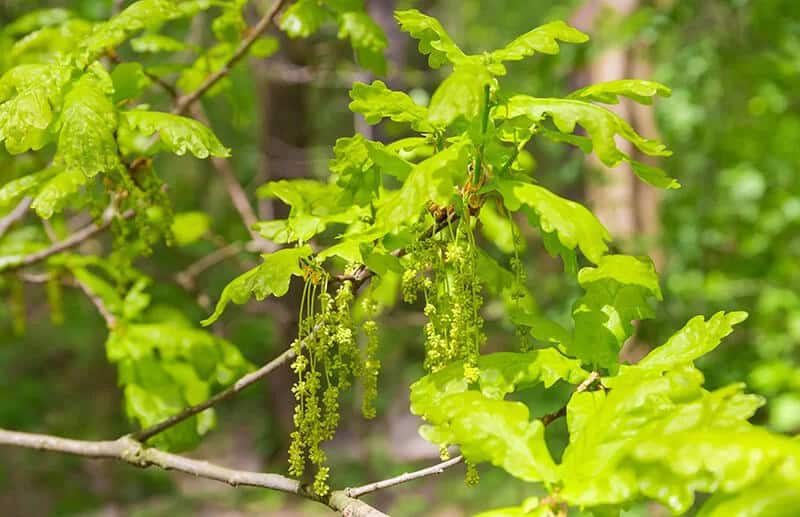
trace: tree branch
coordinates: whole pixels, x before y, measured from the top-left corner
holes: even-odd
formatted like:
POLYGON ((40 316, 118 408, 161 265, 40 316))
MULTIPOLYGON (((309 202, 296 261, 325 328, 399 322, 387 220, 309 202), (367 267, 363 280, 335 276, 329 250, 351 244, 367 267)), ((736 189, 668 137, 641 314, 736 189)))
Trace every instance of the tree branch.
MULTIPOLYGON (((6 271, 18 269, 32 265, 48 258, 56 254, 67 250, 77 246, 107 229, 113 221, 113 217, 107 217, 99 224, 91 224, 75 232, 64 240, 58 242, 47 248, 24 257, 20 262, 10 265, 4 269, 6 271)), ((136 212, 129 210, 120 216, 124 219, 131 218, 136 212)))
MULTIPOLYGON (((253 227, 259 220, 244 190, 238 180, 230 162, 223 158, 211 157, 212 165, 221 177, 233 204, 240 216, 258 249, 265 252, 272 252, 278 248, 275 244, 263 238, 253 227)), ((190 108, 192 117, 210 127, 210 122, 201 106, 193 104, 190 108)))
POLYGON ((32 201, 31 197, 24 197, 13 210, 0 220, 0 238, 4 235, 13 224, 24 217, 32 201))
POLYGON ((95 306, 105 321, 108 329, 112 329, 116 326, 117 320, 116 318, 106 306, 102 299, 83 282, 75 278, 75 281, 78 286, 86 295, 95 306))
POLYGON ((420 470, 404 474, 384 480, 375 482, 355 488, 348 488, 344 490, 345 494, 353 498, 357 498, 372 492, 429 476, 439 474, 445 470, 459 463, 463 460, 463 456, 459 455, 455 457, 440 463, 420 470))
POLYGON ((49 435, 18 432, 0 429, 0 444, 38 450, 64 453, 94 459, 113 459, 122 461, 139 468, 154 466, 228 484, 234 487, 245 486, 265 488, 298 495, 324 504, 346 516, 361 517, 380 517, 386 515, 366 504, 350 497, 341 491, 334 492, 327 497, 319 497, 308 491, 300 482, 278 474, 256 472, 232 469, 204 461, 197 460, 151 448, 146 447, 134 439, 127 436, 111 441, 85 441, 68 439, 49 435))
POLYGON ((132 434, 133 439, 143 442, 184 420, 201 412, 221 402, 231 398, 247 387, 257 382, 265 377, 276 368, 295 358, 295 353, 293 349, 289 348, 276 358, 260 368, 242 377, 231 386, 205 401, 199 404, 187 408, 175 415, 155 425, 132 434))
POLYGON ((256 40, 264 33, 273 22, 281 9, 287 0, 275 0, 271 7, 251 30, 247 37, 241 42, 239 46, 231 57, 221 68, 206 78, 200 86, 192 92, 178 98, 172 113, 178 115, 182 114, 215 84, 229 73, 235 64, 239 62, 247 53, 256 40))
POLYGON ((175 281, 188 291, 192 291, 195 289, 196 279, 199 275, 208 269, 242 251, 243 245, 239 242, 233 242, 209 254, 202 257, 175 275, 175 281))
MULTIPOLYGON (((543 415, 539 420, 546 426, 547 426, 559 418, 566 416, 567 410, 566 404, 554 412, 543 415)), ((576 387, 575 392, 577 393, 585 391, 591 387, 591 386, 600 376, 597 371, 592 371, 586 379, 581 384, 576 387)))

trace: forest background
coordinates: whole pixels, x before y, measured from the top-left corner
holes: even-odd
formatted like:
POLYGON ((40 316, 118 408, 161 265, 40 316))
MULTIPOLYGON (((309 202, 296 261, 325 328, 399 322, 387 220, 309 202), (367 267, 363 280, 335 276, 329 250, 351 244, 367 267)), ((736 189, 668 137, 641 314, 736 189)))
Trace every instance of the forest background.
MULTIPOLYGON (((592 37, 591 45, 563 45, 560 57, 536 56, 532 62, 512 63, 504 83, 510 89, 555 96, 595 82, 632 77, 657 80, 672 87, 672 95, 645 109, 626 101, 615 107, 643 135, 665 141, 675 154, 658 162, 683 188, 660 193, 627 174, 610 172, 575 149, 538 142, 529 148, 535 177, 558 193, 588 204, 612 233, 619 252, 651 254, 661 275, 664 298, 653 320, 643 321, 623 353, 633 362, 694 315, 745 309, 751 315, 720 348, 699 362, 710 389, 743 379, 768 401, 753 421, 790 436, 800 431, 800 114, 796 84, 800 78, 800 5, 791 0, 569 0, 372 0, 367 9, 388 36, 386 83, 425 103, 440 78, 391 19, 394 9, 417 8, 438 18, 467 53, 501 46, 510 38, 546 21, 563 18, 592 37)), ((350 84, 374 78, 353 62, 352 50, 331 25, 308 39, 290 39, 273 29, 281 48, 266 60, 252 57, 232 71, 226 88, 204 104, 217 135, 236 152, 230 160, 238 182, 251 193, 268 179, 325 177, 335 140, 356 131, 376 140, 398 137, 404 129, 390 123, 373 128, 348 110, 350 84)), ((4 427, 99 439, 127 431, 116 372, 104 355, 105 323, 80 290, 64 290, 63 325, 51 318, 46 289, 26 289, 23 319, 6 300, 0 306, 0 422, 4 427)), ((154 470, 141 471, 117 464, 5 448, 0 456, 0 508, 9 515, 248 515, 266 511, 276 515, 326 515, 326 509, 272 492, 228 487, 154 470)), ((163 305, 179 305, 199 322, 249 255, 243 245, 249 238, 218 174, 204 161, 163 155, 157 165, 177 211, 203 209, 209 216, 204 236, 184 246, 160 249, 140 263, 157 281, 151 292, 163 305), (213 251, 229 258, 196 275, 187 275, 187 267, 213 251)), ((329 451, 344 481, 354 485, 435 462, 439 451, 417 436, 418 419, 408 414, 408 384, 422 375, 420 335, 407 329, 420 326, 420 314, 399 305, 382 320, 382 373, 375 421, 349 418, 329 451)), ((241 395, 237 403, 218 407, 218 428, 201 444, 198 454, 238 468, 283 470, 292 398, 273 395, 288 391, 292 381, 288 368, 241 395)), ((463 472, 447 471, 433 483, 409 484, 379 495, 380 506, 393 515, 454 515, 518 502, 529 494, 530 487, 497 469, 487 470, 476 487, 464 486, 463 472)), ((234 342, 250 361, 259 365, 284 350, 296 324, 296 297, 233 308, 214 330, 234 342)), ((526 256, 529 283, 541 313, 557 320, 565 315, 580 289, 549 273, 562 267, 539 246, 528 244, 526 256)), ((21 15, 36 8, 67 7, 85 19, 104 19, 124 1, 0 1, 0 32, 21 15)), ((498 323, 500 306, 485 308, 489 348, 501 350, 514 335, 498 323)), ((203 45, 211 37, 202 14, 175 29, 177 39, 203 45)), ((262 220, 286 209, 278 202, 262 199, 257 208, 262 220)), ((268 2, 251 2, 247 14, 252 22, 268 9, 268 2)), ((22 173, 24 165, 0 169, 0 184, 22 173)), ((633 508, 630 515, 659 515, 658 507, 633 508)), ((157 87, 151 90, 153 103, 169 101, 157 87)), ((10 55, 0 38, 1 61, 10 55)))

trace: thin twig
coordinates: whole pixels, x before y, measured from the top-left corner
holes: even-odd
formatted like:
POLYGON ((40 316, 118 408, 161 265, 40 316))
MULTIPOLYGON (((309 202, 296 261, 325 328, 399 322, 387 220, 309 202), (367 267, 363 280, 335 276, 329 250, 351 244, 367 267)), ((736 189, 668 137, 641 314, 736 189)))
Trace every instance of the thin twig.
MULTIPOLYGON (((550 425, 551 423, 560 418, 566 416, 567 410, 566 404, 554 412, 543 415, 539 420, 546 426, 550 425)), ((592 371, 584 381, 576 387, 575 392, 577 393, 585 391, 600 377, 598 372, 592 371)))
MULTIPOLYGON (((79 245, 107 229, 112 223, 113 217, 105 217, 103 221, 99 224, 91 224, 75 232, 65 239, 56 243, 45 249, 26 256, 19 262, 10 265, 4 270, 13 270, 29 266, 44 260, 54 255, 65 251, 79 245)), ((136 212, 129 210, 120 216, 124 219, 131 218, 136 212)))
POLYGON ((287 0, 275 0, 272 6, 251 30, 246 38, 241 42, 239 46, 233 54, 219 70, 208 76, 198 88, 192 92, 183 96, 178 99, 172 112, 174 114, 182 114, 215 84, 229 73, 235 64, 239 62, 247 53, 258 38, 268 29, 287 0))
POLYGON ((224 483, 234 486, 248 486, 266 488, 298 495, 324 504, 346 516, 363 517, 377 517, 385 515, 367 504, 349 497, 341 491, 334 492, 328 497, 319 497, 310 492, 298 481, 277 474, 256 472, 232 469, 204 461, 197 460, 151 448, 146 447, 141 443, 127 436, 111 441, 85 441, 68 439, 49 435, 18 432, 0 429, 0 445, 7 445, 38 450, 64 453, 94 459, 113 459, 122 461, 139 468, 145 468, 154 466, 224 483))
MULTIPOLYGON (((234 206, 248 230, 256 246, 260 251, 271 252, 278 248, 275 244, 265 239, 254 229, 254 225, 258 222, 258 218, 248 198, 247 194, 239 182, 229 160, 212 156, 211 161, 212 165, 219 174, 234 206)), ((209 127, 211 123, 200 105, 191 105, 190 110, 191 116, 209 127)))
POLYGON ((95 306, 105 321, 108 329, 112 329, 116 326, 117 320, 110 310, 106 306, 101 297, 88 286, 76 278, 75 280, 78 286, 86 295, 95 306))
POLYGON ((32 201, 32 197, 24 197, 13 210, 0 220, 0 237, 2 237, 8 230, 11 226, 24 217, 32 201))
POLYGON ((189 407, 177 414, 157 424, 132 434, 134 439, 143 442, 184 420, 201 412, 225 400, 229 399, 247 387, 257 382, 265 377, 276 368, 295 358, 295 353, 293 349, 289 348, 276 358, 260 368, 242 377, 231 386, 205 401, 197 405, 189 407))
POLYGON ((380 481, 375 482, 355 488, 348 488, 343 491, 350 497, 357 498, 375 491, 429 476, 439 474, 448 468, 453 466, 459 463, 463 460, 463 456, 459 455, 441 463, 419 470, 380 481))
POLYGON ((210 268, 242 251, 243 245, 239 242, 234 242, 216 250, 209 254, 202 257, 175 275, 176 282, 189 291, 194 290, 197 276, 210 268))

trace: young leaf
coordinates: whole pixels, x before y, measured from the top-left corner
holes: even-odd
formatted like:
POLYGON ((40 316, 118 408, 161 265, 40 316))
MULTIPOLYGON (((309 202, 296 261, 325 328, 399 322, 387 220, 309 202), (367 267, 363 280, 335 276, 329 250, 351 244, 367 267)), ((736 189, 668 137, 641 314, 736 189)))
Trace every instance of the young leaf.
POLYGON ((78 170, 89 179, 98 174, 113 171, 120 166, 115 135, 117 124, 117 116, 109 96, 114 91, 111 78, 100 65, 92 68, 92 72, 82 75, 64 97, 63 109, 58 121, 59 134, 56 161, 62 161, 67 171, 78 170))
POLYGON ((209 128, 196 120, 168 113, 138 110, 120 112, 122 123, 120 127, 121 132, 137 131, 146 136, 158 132, 159 138, 166 149, 178 155, 183 155, 188 151, 196 157, 203 159, 210 156, 221 157, 226 157, 230 155, 230 150, 223 145, 209 128))
POLYGON ((183 17, 192 16, 202 10, 209 8, 212 3, 205 0, 190 0, 178 2, 173 0, 139 0, 132 3, 120 13, 107 21, 97 24, 91 34, 84 40, 75 54, 75 61, 78 67, 83 68, 97 59, 110 48, 115 48, 122 43, 133 34, 142 30, 159 26, 165 22, 183 17))
POLYGON ((301 247, 283 249, 270 254, 263 255, 263 260, 262 264, 237 277, 226 286, 221 295, 213 314, 201 322, 202 326, 207 326, 215 322, 221 315, 230 300, 237 304, 242 304, 246 302, 253 296, 259 301, 270 295, 281 297, 288 291, 290 282, 292 276, 302 276, 303 272, 298 261, 311 255, 312 249, 306 245, 301 247))
POLYGON ((142 53, 180 52, 186 48, 186 43, 161 34, 153 33, 149 33, 130 40, 131 47, 135 52, 142 53))
POLYGON ((467 121, 476 119, 482 112, 486 103, 486 87, 493 83, 494 79, 485 66, 479 63, 466 62, 456 66, 452 74, 443 81, 432 96, 429 108, 430 112, 430 122, 435 126, 446 127, 460 116, 465 117, 467 121))
POLYGON ((427 416, 432 425, 425 425, 420 428, 420 434, 427 440, 442 446, 458 444, 463 455, 473 463, 488 461, 518 478, 532 482, 538 481, 553 482, 557 479, 556 468, 544 439, 544 426, 540 420, 530 420, 528 407, 520 402, 491 399, 476 391, 464 391, 444 398, 436 413, 427 416))
POLYGON ((384 118, 388 118, 396 122, 409 122, 416 131, 425 132, 431 132, 433 128, 428 121, 428 109, 417 104, 405 93, 391 90, 381 81, 377 80, 370 84, 355 82, 349 94, 352 100, 349 106, 350 110, 363 115, 368 124, 377 124, 384 118))
POLYGON ((574 332, 568 351, 588 364, 613 370, 618 366, 618 354, 623 344, 633 333, 632 321, 653 317, 653 311, 648 301, 651 297, 661 300, 661 293, 654 265, 648 257, 637 257, 625 255, 608 255, 601 258, 596 268, 581 268, 578 277, 579 284, 586 290, 586 294, 577 300, 573 306, 574 332))
MULTIPOLYGON (((580 384, 590 374, 582 369, 578 360, 566 357, 553 347, 525 353, 499 352, 479 356, 476 365, 479 371, 477 387, 482 394, 492 399, 503 399, 507 394, 542 383, 547 389, 560 379, 572 384, 580 384)), ((437 412, 442 399, 452 394, 467 391, 471 386, 463 373, 464 361, 457 361, 436 372, 426 375, 411 385, 411 411, 427 419, 427 415, 437 412)))
POLYGON ((655 349, 639 361, 638 365, 645 368, 656 368, 665 370, 680 364, 689 363, 713 350, 720 344, 721 340, 733 331, 733 326, 745 320, 748 314, 744 312, 738 311, 728 313, 720 312, 716 313, 706 322, 702 316, 694 317, 680 330, 676 333, 663 345, 655 349))
POLYGON ((588 41, 589 37, 585 34, 562 21, 558 20, 538 27, 516 38, 501 49, 495 51, 490 54, 491 59, 498 62, 507 61, 517 61, 532 55, 536 52, 547 54, 557 54, 559 50, 558 40, 571 43, 582 43, 588 41))
POLYGON ((423 208, 430 202, 442 205, 448 204, 454 193, 454 177, 461 175, 466 171, 468 159, 468 148, 466 143, 461 142, 453 145, 414 166, 400 190, 389 196, 378 210, 375 217, 375 226, 387 233, 392 231, 406 224, 412 224, 416 222, 423 208))
POLYGON ((48 142, 47 130, 53 119, 53 108, 60 106, 61 90, 71 76, 70 68, 62 64, 50 65, 27 64, 14 67, 5 73, 0 79, 0 141, 5 141, 6 148, 10 154, 17 154, 30 150, 38 150, 48 142))
MULTIPOLYGON (((569 99, 547 99, 518 95, 511 98, 507 103, 496 108, 494 112, 496 117, 503 119, 511 119, 522 116, 529 118, 535 125, 550 117, 559 132, 571 135, 575 129, 576 124, 580 124, 586 131, 592 142, 593 149, 600 161, 608 167, 615 167, 623 161, 631 162, 631 158, 616 146, 615 137, 619 135, 629 141, 645 154, 653 156, 667 156, 671 154, 662 143, 642 137, 625 121, 614 113, 603 107, 584 101, 569 99)), ((638 163, 634 170, 641 179, 658 187, 676 188, 680 184, 663 174, 656 174, 653 169, 642 169, 638 163)))
POLYGON ((12 207, 16 203, 24 196, 29 195, 45 182, 59 172, 61 169, 57 167, 49 167, 35 173, 26 175, 11 181, 0 187, 0 210, 12 207))
POLYGON ((31 203, 31 207, 41 219, 49 219, 53 214, 62 210, 72 195, 89 182, 89 178, 84 173, 78 169, 73 169, 67 170, 61 165, 53 165, 51 168, 54 175, 48 180, 43 185, 31 203))
POLYGON ((402 31, 406 32, 419 41, 418 50, 428 57, 430 67, 435 69, 448 62, 455 64, 466 59, 465 53, 458 48, 439 22, 434 18, 425 15, 415 9, 395 11, 395 18, 398 22, 402 31))
POLYGON ((319 4, 318 0, 298 0, 286 9, 282 15, 279 24, 280 29, 287 33, 290 37, 294 38, 301 37, 305 38, 318 31, 322 24, 331 18, 330 13, 321 6, 319 4))
POLYGON ((557 237, 557 242, 568 251, 578 248, 590 260, 595 263, 599 262, 608 249, 606 242, 611 240, 609 233, 590 211, 581 205, 558 196, 543 187, 519 181, 496 178, 490 186, 497 190, 502 197, 507 210, 516 211, 525 206, 530 208, 529 218, 540 227, 545 236, 551 234, 557 237))
POLYGON ((364 11, 349 11, 341 14, 338 21, 340 29, 338 35, 340 39, 348 38, 356 54, 357 62, 363 67, 378 75, 386 75, 386 63, 383 53, 384 49, 388 46, 388 42, 382 29, 364 11))
POLYGON ((651 105, 655 96, 667 97, 671 96, 671 89, 655 81, 627 79, 621 79, 595 84, 577 90, 568 95, 568 98, 589 101, 593 101, 608 104, 618 104, 620 95, 645 105, 651 105))

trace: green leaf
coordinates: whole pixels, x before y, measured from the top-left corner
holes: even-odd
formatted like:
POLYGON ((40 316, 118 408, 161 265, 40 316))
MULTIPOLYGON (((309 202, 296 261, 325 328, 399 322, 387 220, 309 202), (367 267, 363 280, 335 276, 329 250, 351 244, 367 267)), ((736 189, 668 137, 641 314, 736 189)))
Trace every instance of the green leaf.
POLYGON ((317 0, 298 0, 284 11, 280 19, 279 25, 280 29, 286 32, 290 37, 295 38, 300 37, 305 38, 318 31, 322 24, 331 18, 330 13, 321 6, 317 0))
POLYGON ((666 370, 680 364, 689 363, 713 350, 720 344, 721 340, 733 331, 733 326, 747 319, 747 312, 736 311, 727 313, 721 312, 716 313, 706 322, 702 316, 694 317, 679 331, 672 336, 666 343, 650 352, 646 357, 639 361, 638 366, 645 368, 652 368, 666 370))
POLYGON ((70 78, 71 73, 69 67, 60 64, 52 65, 43 65, 28 64, 17 66, 6 72, 0 79, 0 141, 5 141, 6 148, 10 154, 18 154, 30 150, 38 150, 46 144, 49 138, 47 131, 53 119, 53 109, 59 106, 61 101, 61 90, 70 78))
POLYGON ((476 119, 482 112, 486 101, 485 87, 493 83, 493 79, 485 65, 470 62, 457 65, 454 70, 440 85, 432 96, 429 108, 430 112, 430 122, 436 126, 448 126, 461 115, 468 121, 476 119))
POLYGON ((733 493, 718 492, 710 497, 700 510, 697 517, 727 517, 733 515, 767 515, 773 517, 792 517, 800 505, 800 492, 797 480, 784 481, 767 478, 763 481, 751 485, 739 492, 733 493))
MULTIPOLYGON (((511 98, 506 104, 498 106, 494 111, 495 117, 507 119, 524 116, 536 124, 542 123, 545 119, 551 118, 557 130, 567 135, 571 135, 579 123, 586 131, 592 143, 592 148, 602 163, 608 167, 615 167, 622 162, 632 162, 631 157, 617 147, 615 137, 620 136, 632 143, 642 153, 652 156, 668 156, 672 153, 662 144, 642 137, 623 119, 606 108, 585 101, 569 99, 537 98, 522 95, 518 95, 511 98)), ((662 172, 652 167, 648 167, 636 162, 633 170, 642 180, 661 188, 676 188, 680 185, 662 172)), ((552 132, 544 132, 543 136, 550 136, 552 132)))
POLYGON ((192 212, 175 213, 171 227, 177 246, 185 246, 197 241, 205 235, 210 228, 211 223, 210 216, 203 212, 194 211, 192 212))
POLYGON ((395 18, 398 22, 402 31, 406 32, 419 41, 418 50, 424 55, 428 55, 429 66, 435 69, 448 62, 455 64, 466 59, 465 53, 458 48, 439 22, 434 18, 425 15, 415 9, 395 11, 395 18))
POLYGON ((184 17, 191 17, 200 11, 210 7, 212 3, 205 0, 191 0, 178 2, 173 0, 139 0, 132 3, 119 14, 104 22, 97 24, 91 34, 84 39, 80 47, 75 54, 76 65, 82 68, 93 62, 105 53, 107 49, 117 47, 135 33, 145 29, 157 27, 168 21, 184 17))
POLYGON ((618 354, 624 343, 634 332, 632 321, 653 317, 654 313, 649 302, 650 298, 661 299, 661 293, 654 265, 648 257, 637 257, 625 255, 608 255, 601 258, 596 268, 586 268, 579 270, 578 281, 587 293, 575 302, 572 313, 575 324, 572 342, 568 347, 568 352, 591 365, 615 370, 618 364, 618 354))
POLYGON ((386 62, 383 52, 388 45, 388 41, 381 27, 372 20, 367 13, 360 11, 343 12, 339 17, 339 39, 348 38, 356 54, 357 62, 363 67, 379 75, 386 75, 386 62))
POLYGON ((263 260, 262 264, 241 275, 229 283, 223 291, 212 315, 200 323, 204 326, 208 326, 219 318, 230 300, 237 304, 246 303, 252 295, 259 301, 270 295, 278 297, 283 296, 288 291, 290 282, 292 276, 302 276, 303 272, 298 261, 311 255, 312 249, 306 245, 301 247, 283 249, 270 254, 263 255, 263 260))
POLYGON ((144 72, 144 69, 140 63, 132 62, 118 64, 111 73, 114 89, 114 93, 113 100, 115 104, 125 100, 133 99, 139 96, 145 88, 149 85, 151 81, 144 72))
POLYGON ((544 442, 544 427, 539 420, 530 421, 528 409, 523 403, 502 400, 508 393, 542 383, 547 389, 560 379, 577 385, 590 375, 581 368, 578 361, 564 357, 554 348, 525 353, 502 352, 479 356, 476 365, 479 371, 477 386, 471 386, 464 376, 464 361, 455 362, 436 372, 425 376, 411 386, 411 410, 431 424, 421 428, 420 433, 428 440, 441 445, 459 444, 463 454, 472 462, 489 461, 515 476, 528 481, 555 481, 555 467, 544 442))
MULTIPOLYGON (((137 420, 142 427, 153 425, 179 412, 187 406, 197 404, 210 397, 212 388, 229 384, 252 368, 232 344, 207 332, 176 322, 161 322, 152 323, 129 323, 117 325, 109 335, 106 345, 108 359, 119 366, 119 383, 124 387, 126 411, 131 419, 137 420)), ((200 437, 214 426, 213 412, 204 412, 153 438, 153 445, 173 450, 181 450, 196 445, 200 437)))
MULTIPOLYGON (((478 356, 476 367, 480 370, 476 388, 485 396, 495 399, 503 399, 507 394, 542 383, 547 389, 560 379, 572 384, 579 384, 588 377, 589 373, 582 369, 578 360, 567 358, 554 348, 548 348, 525 353, 499 352, 478 356)), ((426 375, 411 385, 411 411, 425 418, 436 413, 443 399, 455 393, 463 393, 472 387, 464 375, 464 361, 457 361, 436 372, 426 375)))
POLYGON ((589 101, 593 101, 608 104, 618 104, 620 95, 645 105, 651 105, 655 96, 667 97, 671 96, 671 89, 655 81, 628 79, 621 79, 595 84, 577 90, 568 95, 568 98, 589 101))
POLYGON ((11 23, 2 28, 2 32, 10 36, 15 36, 27 34, 43 27, 47 27, 59 25, 70 19, 73 15, 69 10, 58 8, 50 8, 48 9, 39 9, 33 10, 17 18, 11 23))
MULTIPOLYGON (((545 235, 551 234, 557 238, 557 243, 568 251, 577 248, 590 260, 595 263, 599 262, 608 249, 606 242, 611 240, 609 233, 589 210, 577 203, 560 197, 542 187, 520 181, 497 178, 490 186, 494 188, 501 194, 506 208, 512 211, 520 210, 524 205, 530 209, 529 218, 533 224, 539 226, 545 235)), ((567 259, 563 250, 558 248, 557 252, 567 259)), ((549 248, 552 254, 554 248, 549 248)))
POLYGON ((40 188, 38 193, 34 198, 31 204, 31 208, 36 212, 38 216, 44 219, 49 219, 54 213, 59 212, 65 207, 70 198, 89 182, 89 178, 84 173, 77 169, 66 170, 62 165, 54 165, 51 168, 54 175, 40 188))
POLYGON ((186 43, 161 34, 153 33, 148 33, 131 40, 131 47, 135 52, 142 53, 180 52, 186 49, 186 43))
POLYGON ((529 482, 539 481, 554 482, 556 478, 556 468, 544 439, 544 426, 540 420, 530 420, 528 407, 520 402, 491 399, 476 391, 465 391, 444 398, 435 416, 431 416, 432 425, 424 425, 419 432, 426 440, 442 445, 458 444, 463 455, 473 463, 487 461, 502 468, 514 476, 529 482))
POLYGON ((376 80, 371 84, 356 82, 350 91, 351 102, 348 108, 353 112, 362 114, 368 124, 377 124, 384 118, 388 118, 396 122, 409 123, 416 131, 425 132, 432 132, 433 128, 428 121, 428 109, 415 103, 408 95, 402 92, 389 90, 383 81, 376 80))
POLYGON ((548 343, 553 343, 561 345, 569 349, 572 345, 572 336, 566 329, 556 322, 547 318, 520 310, 516 310, 510 313, 511 320, 515 325, 526 327, 535 339, 548 343))
POLYGON ((249 51, 252 56, 263 59, 273 55, 279 48, 278 40, 273 37, 269 36, 259 38, 254 42, 249 51))
POLYGON ((275 220, 257 223, 254 228, 266 238, 281 243, 298 241, 305 242, 326 229, 328 224, 339 223, 348 224, 357 221, 365 214, 365 210, 358 206, 347 206, 342 203, 342 189, 335 184, 327 184, 305 178, 295 180, 281 180, 267 183, 258 189, 258 196, 264 198, 277 198, 291 207, 287 220, 275 220))
POLYGON ((747 421, 764 402, 760 397, 744 394, 741 383, 710 392, 702 389, 703 375, 690 364, 698 356, 714 348, 734 323, 742 319, 741 313, 718 314, 706 323, 696 318, 666 344, 652 352, 653 359, 622 367, 618 375, 601 379, 606 390, 575 393, 568 404, 566 416, 571 439, 559 468, 563 485, 560 495, 571 504, 585 506, 628 504, 649 497, 664 503, 676 514, 686 511, 692 504, 695 490, 707 492, 737 490, 747 483, 758 481, 760 473, 777 466, 768 455, 753 449, 762 443, 767 451, 773 449, 767 434, 752 441, 746 436, 755 430, 747 421))
POLYGON ((400 190, 391 195, 383 201, 375 216, 375 226, 386 233, 393 231, 403 225, 414 224, 427 204, 431 202, 441 205, 447 205, 454 193, 454 178, 463 176, 466 172, 469 156, 467 144, 462 142, 451 146, 414 166, 400 190))
MULTIPOLYGON (((737 443, 739 435, 749 429, 747 420, 763 402, 758 398, 741 393, 742 386, 736 384, 710 393, 701 388, 702 374, 694 368, 687 366, 663 373, 633 366, 615 378, 602 379, 612 389, 608 392, 600 391, 575 393, 566 408, 571 442, 565 451, 559 470, 563 485, 560 495, 572 505, 599 506, 630 503, 649 497, 668 505, 676 514, 686 511, 693 501, 692 490, 708 490, 709 477, 694 465, 701 464, 710 456, 702 447, 687 447, 682 452, 678 447, 685 433, 721 432, 729 443, 737 443), (641 467, 645 456, 654 456, 659 447, 675 461, 676 468, 671 472, 641 467)), ((736 455, 731 455, 732 464, 737 462, 736 455)))
POLYGON ((582 43, 588 41, 589 37, 585 34, 562 21, 558 20, 538 27, 516 38, 504 47, 491 53, 490 58, 495 61, 517 61, 534 54, 538 52, 546 54, 558 54, 559 50, 558 40, 571 43, 582 43))
POLYGON ((40 186, 60 170, 59 168, 49 167, 35 173, 26 175, 11 181, 0 187, 0 210, 12 207, 23 197, 32 193, 40 186))
POLYGON ((102 67, 96 65, 91 72, 80 77, 64 97, 63 109, 58 121, 59 134, 56 161, 62 161, 67 171, 80 171, 89 179, 100 173, 112 172, 121 166, 115 136, 117 125, 117 116, 109 96, 113 91, 112 79, 102 67))
POLYGON ((120 112, 122 123, 119 131, 137 131, 146 136, 158 133, 160 141, 167 150, 178 155, 183 155, 188 151, 196 157, 203 159, 210 156, 221 157, 226 157, 230 155, 230 150, 223 145, 209 128, 196 120, 168 113, 138 110, 120 112))

